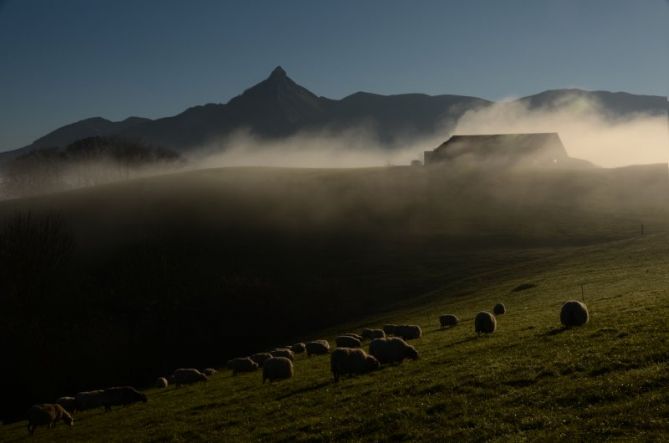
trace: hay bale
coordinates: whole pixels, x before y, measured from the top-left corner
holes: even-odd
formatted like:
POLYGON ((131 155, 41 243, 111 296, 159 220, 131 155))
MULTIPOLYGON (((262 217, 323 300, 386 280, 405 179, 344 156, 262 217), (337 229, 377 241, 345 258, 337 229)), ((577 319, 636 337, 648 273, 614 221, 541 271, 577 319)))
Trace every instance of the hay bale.
POLYGON ((475 318, 475 332, 478 334, 485 333, 489 334, 495 332, 496 328, 496 318, 492 313, 483 311, 478 313, 475 318))
POLYGON ((506 313, 506 308, 504 304, 500 303, 499 303, 494 306, 493 311, 494 315, 499 316, 497 315, 502 315, 506 313))
POLYGON ((560 319, 561 323, 566 327, 570 327, 581 326, 585 324, 589 321, 589 313, 586 305, 580 301, 574 300, 565 302, 561 308, 560 319))

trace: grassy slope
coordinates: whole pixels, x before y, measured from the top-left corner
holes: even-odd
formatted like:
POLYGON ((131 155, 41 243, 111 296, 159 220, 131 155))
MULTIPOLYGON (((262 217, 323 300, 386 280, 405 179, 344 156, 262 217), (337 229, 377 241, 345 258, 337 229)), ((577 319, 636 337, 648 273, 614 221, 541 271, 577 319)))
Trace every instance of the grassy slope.
MULTIPOLYGON (((149 390, 149 403, 120 408, 109 413, 97 411, 78 414, 73 430, 60 425, 54 430, 39 429, 34 438, 28 440, 24 422, 0 428, 1 441, 127 441, 368 440, 433 440, 440 439, 517 441, 528 440, 660 440, 669 435, 669 279, 669 235, 657 234, 645 237, 557 251, 523 265, 502 265, 425 295, 413 303, 364 322, 373 326, 392 321, 418 323, 423 327, 424 337, 413 342, 423 358, 332 384, 326 357, 296 358, 296 377, 286 382, 262 385, 259 373, 234 376, 222 371, 206 384, 179 389, 149 390), (585 283, 585 297, 591 311, 592 321, 584 328, 561 331, 558 319, 559 307, 564 300, 580 296, 579 282, 585 283), (478 339, 472 332, 472 319, 478 310, 490 309, 498 300, 506 303, 509 313, 499 318, 498 333, 478 339), (438 330, 437 316, 446 312, 458 313, 463 324, 451 330, 438 330), (519 293, 509 290, 526 281, 539 286, 519 293)), ((362 324, 343 325, 336 331, 322 331, 324 336, 359 328, 362 324)))

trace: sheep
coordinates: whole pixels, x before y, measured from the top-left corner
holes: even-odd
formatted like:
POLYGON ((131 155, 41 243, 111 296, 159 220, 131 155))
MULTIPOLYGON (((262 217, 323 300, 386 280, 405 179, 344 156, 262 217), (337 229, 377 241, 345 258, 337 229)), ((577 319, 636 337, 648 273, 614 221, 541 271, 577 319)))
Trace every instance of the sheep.
POLYGON ((580 301, 572 300, 563 304, 560 315, 560 320, 563 325, 568 328, 570 327, 581 326, 585 324, 589 321, 589 313, 586 305, 580 301))
POLYGON ((306 346, 305 344, 300 342, 301 343, 296 343, 290 346, 289 349, 295 354, 301 354, 305 352, 306 352, 306 346))
POLYGON ((498 316, 506 313, 506 308, 504 304, 503 303, 499 303, 494 306, 493 311, 494 315, 498 316))
POLYGON ((160 389, 167 388, 169 384, 168 380, 164 377, 158 377, 156 380, 155 386, 160 389))
POLYGON ((76 409, 80 411, 97 408, 103 406, 104 398, 104 390, 94 390, 92 391, 86 391, 77 393, 75 397, 76 403, 76 409))
POLYGON ((422 335, 422 331, 419 325, 397 325, 394 330, 393 334, 406 340, 413 339, 419 339, 422 335))
POLYGON ((204 382, 208 381, 208 377, 195 368, 177 368, 172 375, 173 383, 178 387, 198 382, 204 382))
POLYGON ((328 354, 330 350, 330 346, 327 340, 317 340, 306 343, 307 354, 310 358, 311 355, 319 355, 328 354))
POLYGON ((278 348, 274 350, 269 353, 274 357, 284 357, 290 359, 292 362, 294 359, 294 352, 287 348, 278 348))
POLYGON ((395 335, 395 330, 397 327, 397 325, 391 324, 386 324, 382 328, 386 336, 393 335, 395 335))
POLYGON ((252 372, 258 369, 259 365, 249 357, 241 357, 232 359, 228 362, 227 367, 232 370, 232 375, 236 375, 239 373, 248 372, 252 372))
POLYGON ((267 380, 271 381, 280 380, 291 378, 294 372, 292 361, 285 357, 272 357, 264 362, 263 367, 263 384, 267 380))
POLYGON ((65 410, 71 414, 74 414, 76 411, 76 407, 77 403, 75 397, 61 397, 57 399, 56 403, 63 407, 65 410))
POLYGON ((360 341, 364 340, 362 339, 364 338, 360 335, 356 333, 348 332, 350 333, 345 333, 340 335, 343 336, 349 336, 355 338, 360 341))
POLYGON ((201 372, 207 376, 209 377, 214 375, 218 372, 215 369, 211 368, 206 368, 201 371, 201 372))
POLYGON ((148 400, 146 395, 138 391, 134 388, 130 386, 123 386, 119 387, 113 387, 105 389, 103 397, 104 397, 103 404, 106 411, 110 411, 112 406, 128 405, 133 403, 142 402, 146 403, 148 400))
POLYGON ((381 364, 392 363, 400 363, 405 359, 411 359, 415 360, 419 357, 416 349, 412 346, 406 343, 402 338, 396 337, 392 337, 390 338, 384 338, 374 339, 370 344, 369 349, 369 353, 377 359, 381 364))
POLYGON ((385 338, 386 335, 383 329, 364 328, 361 333, 362 338, 371 340, 377 338, 385 338))
POLYGON ((361 341, 355 337, 347 335, 336 337, 335 342, 337 347, 350 348, 361 348, 361 341))
POLYGON ((335 382, 338 382, 341 375, 363 374, 378 369, 380 365, 379 361, 373 356, 369 355, 362 349, 341 347, 334 350, 331 355, 331 369, 335 382))
POLYGON ((57 421, 61 420, 70 426, 73 426, 74 421, 71 415, 59 404, 37 404, 32 406, 28 412, 28 432, 32 435, 38 426, 47 426, 51 429, 56 425, 57 421))
POLYGON ((451 314, 444 314, 446 315, 441 315, 439 318, 441 328, 448 327, 452 327, 456 326, 459 322, 459 318, 455 315, 451 314))
POLYGON ((273 356, 269 353, 265 352, 261 353, 256 353, 250 356, 251 360, 253 360, 258 366, 262 366, 264 362, 273 356))
POLYGON ((480 335, 481 333, 485 333, 489 334, 495 332, 497 323, 494 315, 489 312, 482 311, 477 314, 475 318, 475 332, 480 335))

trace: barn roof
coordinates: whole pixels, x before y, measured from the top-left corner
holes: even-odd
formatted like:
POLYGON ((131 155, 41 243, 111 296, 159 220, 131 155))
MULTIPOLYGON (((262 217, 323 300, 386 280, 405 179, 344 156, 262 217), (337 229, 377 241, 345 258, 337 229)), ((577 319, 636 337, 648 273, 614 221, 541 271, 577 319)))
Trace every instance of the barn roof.
POLYGON ((465 135, 454 135, 435 149, 434 152, 439 152, 444 150, 455 151, 451 153, 457 155, 465 153, 456 151, 465 150, 470 153, 489 154, 493 151, 511 149, 523 151, 527 153, 530 151, 537 151, 549 148, 559 148, 567 154, 557 133, 552 132, 550 133, 523 133, 501 134, 465 135))

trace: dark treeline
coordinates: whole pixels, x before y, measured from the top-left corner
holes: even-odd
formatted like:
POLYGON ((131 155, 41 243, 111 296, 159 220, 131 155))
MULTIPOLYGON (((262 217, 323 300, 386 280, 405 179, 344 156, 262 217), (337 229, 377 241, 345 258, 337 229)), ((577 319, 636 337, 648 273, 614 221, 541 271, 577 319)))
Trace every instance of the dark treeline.
POLYGON ((244 168, 216 171, 198 171, 87 189, 60 195, 4 202, 0 207, 0 335, 2 350, 2 418, 22 418, 28 406, 82 390, 122 384, 145 386, 179 366, 221 366, 230 358, 284 344, 330 326, 376 312, 430 291, 449 281, 469 276, 498 256, 486 254, 486 248, 557 247, 636 236, 642 222, 652 231, 654 222, 666 215, 666 175, 629 171, 561 171, 505 174, 409 167, 335 171, 244 168))
POLYGON ((179 154, 170 150, 138 141, 112 137, 95 136, 82 139, 63 147, 41 148, 4 161, 0 167, 1 186, 0 191, 6 197, 17 197, 89 186, 126 179, 151 169, 177 168, 185 163, 185 159, 179 154))

